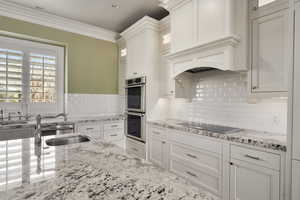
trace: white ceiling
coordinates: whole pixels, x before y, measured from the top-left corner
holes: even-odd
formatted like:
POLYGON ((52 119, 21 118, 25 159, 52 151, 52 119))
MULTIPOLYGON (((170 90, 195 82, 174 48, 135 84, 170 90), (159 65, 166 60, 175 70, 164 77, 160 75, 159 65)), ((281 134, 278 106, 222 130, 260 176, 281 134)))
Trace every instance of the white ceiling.
POLYGON ((117 32, 121 32, 139 19, 146 15, 150 16, 157 19, 161 19, 166 16, 168 12, 162 8, 158 6, 158 0, 5 0, 21 5, 33 8, 40 7, 43 11, 57 15, 104 28, 117 32), (120 7, 118 8, 113 8, 112 6, 114 4, 120 7))

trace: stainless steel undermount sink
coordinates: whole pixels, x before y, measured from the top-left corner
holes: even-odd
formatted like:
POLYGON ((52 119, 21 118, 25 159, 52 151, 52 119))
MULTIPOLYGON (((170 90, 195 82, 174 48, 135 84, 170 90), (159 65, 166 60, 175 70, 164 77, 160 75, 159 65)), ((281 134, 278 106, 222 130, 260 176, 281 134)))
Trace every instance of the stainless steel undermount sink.
POLYGON ((87 136, 79 135, 73 135, 75 136, 70 136, 55 138, 50 139, 46 140, 46 144, 50 146, 56 146, 67 145, 72 144, 85 142, 89 142, 90 140, 87 136))

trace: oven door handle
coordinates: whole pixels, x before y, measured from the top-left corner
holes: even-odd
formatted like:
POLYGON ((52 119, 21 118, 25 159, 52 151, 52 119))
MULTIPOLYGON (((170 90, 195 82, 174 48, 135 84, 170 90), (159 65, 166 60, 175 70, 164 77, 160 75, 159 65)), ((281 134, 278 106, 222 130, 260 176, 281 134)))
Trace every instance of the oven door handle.
POLYGON ((131 115, 143 117, 146 115, 143 113, 138 113, 130 112, 126 112, 127 115, 131 115))
POLYGON ((146 85, 144 84, 138 84, 136 85, 126 86, 125 89, 138 87, 142 87, 146 85))

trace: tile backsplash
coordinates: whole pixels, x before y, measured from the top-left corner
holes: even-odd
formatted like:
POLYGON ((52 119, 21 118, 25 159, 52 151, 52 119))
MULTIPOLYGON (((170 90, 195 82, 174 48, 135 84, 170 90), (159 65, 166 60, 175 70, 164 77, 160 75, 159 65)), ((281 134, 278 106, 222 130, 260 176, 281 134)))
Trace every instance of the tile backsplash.
POLYGON ((229 72, 207 72, 203 73, 200 73, 194 76, 192 89, 192 100, 188 101, 181 99, 172 99, 169 110, 169 117, 174 118, 192 121, 223 125, 271 132, 286 134, 287 118, 287 101, 284 99, 269 99, 261 100, 255 103, 250 103, 247 88, 247 76, 244 74, 229 72))
POLYGON ((77 117, 84 116, 99 116, 115 114, 120 114, 123 109, 122 99, 119 95, 115 95, 93 94, 66 94, 66 109, 67 113, 71 116, 77 117))

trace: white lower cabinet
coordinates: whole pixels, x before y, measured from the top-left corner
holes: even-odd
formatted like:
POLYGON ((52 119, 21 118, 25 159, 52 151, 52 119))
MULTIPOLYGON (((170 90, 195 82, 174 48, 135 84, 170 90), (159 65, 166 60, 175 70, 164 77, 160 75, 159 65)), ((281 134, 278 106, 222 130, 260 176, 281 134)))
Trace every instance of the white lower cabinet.
POLYGON ((292 188, 292 200, 299 200, 300 198, 300 161, 293 160, 292 169, 293 173, 292 188))
POLYGON ((262 167, 255 165, 250 164, 246 162, 237 160, 232 160, 230 171, 230 200, 279 200, 280 189, 279 180, 280 176, 278 171, 273 170, 262 167))
POLYGON ((124 121, 119 121, 121 122, 116 122, 104 123, 103 126, 103 132, 104 140, 108 142, 116 142, 124 139, 124 121))
POLYGON ((276 154, 269 153, 246 148, 233 145, 231 145, 230 178, 230 200, 279 200, 281 188, 280 183, 280 156, 276 154))
POLYGON ((169 167, 169 143, 167 142, 167 138, 166 129, 158 127, 153 127, 153 126, 149 128, 149 138, 148 153, 149 151, 148 157, 149 155, 149 160, 155 164, 166 169, 170 168, 169 167))
POLYGON ((126 152, 133 155, 143 159, 146 159, 146 155, 145 144, 141 142, 131 139, 127 137, 126 140, 126 152))
MULTIPOLYGON (((244 145, 237 145, 235 143, 192 134, 165 128, 161 128, 154 125, 149 125, 148 150, 148 157, 150 161, 180 176, 185 178, 198 187, 215 195, 223 200, 284 200, 284 176, 285 156, 284 152, 266 151, 262 149, 244 145)), ((299 200, 300 181, 300 170, 294 181, 296 186, 294 200, 299 200)), ((300 163, 298 165, 293 168, 300 168, 300 163)))
POLYGON ((168 152, 169 144, 165 143, 167 142, 159 138, 152 137, 150 140, 149 145, 149 160, 155 164, 159 166, 164 168, 168 168, 168 152))
POLYGON ((100 122, 91 123, 93 122, 89 123, 80 123, 76 124, 76 128, 77 132, 84 134, 86 134, 95 138, 95 139, 99 139, 103 138, 103 133, 100 122))
POLYGON ((80 133, 89 135, 96 139, 100 139, 109 142, 117 142, 121 140, 124 140, 124 121, 110 122, 104 122, 96 121, 98 122, 81 123, 77 123, 76 126, 76 131, 80 133))
POLYGON ((174 172, 180 176, 184 177, 199 187, 214 194, 215 195, 220 197, 222 190, 222 172, 221 174, 222 166, 222 156, 205 150, 201 149, 192 148, 186 145, 176 143, 172 143, 170 146, 170 171, 174 172))

